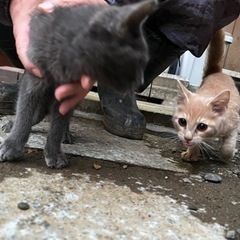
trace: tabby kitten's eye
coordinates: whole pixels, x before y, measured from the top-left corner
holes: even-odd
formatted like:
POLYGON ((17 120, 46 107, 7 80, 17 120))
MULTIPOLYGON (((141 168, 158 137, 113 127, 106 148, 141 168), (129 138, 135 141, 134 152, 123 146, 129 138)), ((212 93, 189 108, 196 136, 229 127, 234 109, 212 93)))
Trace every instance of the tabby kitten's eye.
POLYGON ((203 123, 200 123, 199 125, 198 123, 197 130, 202 132, 206 130, 208 127, 209 126, 203 123))
POLYGON ((187 123, 186 119, 182 118, 179 118, 178 122, 180 126, 184 127, 188 124, 187 123))

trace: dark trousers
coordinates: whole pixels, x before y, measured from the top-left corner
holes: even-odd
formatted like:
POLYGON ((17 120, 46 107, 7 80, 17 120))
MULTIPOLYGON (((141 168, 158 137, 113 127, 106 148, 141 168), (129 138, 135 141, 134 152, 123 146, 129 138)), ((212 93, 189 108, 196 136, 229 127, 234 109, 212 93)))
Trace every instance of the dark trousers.
POLYGON ((0 26, 0 50, 4 52, 8 58, 9 58, 14 66, 21 68, 23 68, 23 66, 20 61, 16 52, 15 41, 13 34, 13 30, 12 27, 2 25, 1 23, 0 26))

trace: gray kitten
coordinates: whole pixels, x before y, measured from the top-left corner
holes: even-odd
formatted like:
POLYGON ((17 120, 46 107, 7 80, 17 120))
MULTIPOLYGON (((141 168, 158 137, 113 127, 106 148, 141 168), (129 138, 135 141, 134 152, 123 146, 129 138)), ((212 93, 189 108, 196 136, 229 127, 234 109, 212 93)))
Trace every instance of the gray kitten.
POLYGON ((117 7, 105 5, 84 5, 66 8, 59 7, 55 9, 53 13, 49 14, 36 12, 32 15, 30 26, 30 43, 28 55, 32 62, 38 66, 42 71, 44 79, 40 79, 27 72, 24 75, 21 84, 17 103, 16 118, 13 126, 9 135, 0 146, 0 161, 13 160, 23 149, 29 137, 32 126, 38 123, 50 112, 51 118, 51 123, 44 151, 46 163, 48 167, 62 168, 69 164, 64 154, 61 150, 61 141, 64 135, 68 130, 70 117, 72 113, 62 116, 59 112, 59 102, 55 100, 54 93, 55 89, 61 84, 73 82, 79 82, 80 76, 87 75, 103 84, 113 87, 124 93, 142 83, 144 69, 148 59, 148 55, 147 46, 143 36, 141 27, 144 20, 147 16, 155 10, 157 5, 156 1, 152 0, 121 7, 117 7))

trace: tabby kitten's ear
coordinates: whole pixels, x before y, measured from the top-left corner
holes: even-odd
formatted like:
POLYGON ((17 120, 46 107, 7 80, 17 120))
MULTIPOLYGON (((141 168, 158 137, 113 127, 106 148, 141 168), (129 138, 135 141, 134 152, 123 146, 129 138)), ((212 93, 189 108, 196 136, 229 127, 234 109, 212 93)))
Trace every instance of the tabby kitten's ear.
POLYGON ((228 103, 230 99, 230 90, 225 90, 223 91, 214 98, 210 103, 212 107, 213 112, 218 113, 220 115, 224 114, 228 107, 228 103))
POLYGON ((179 80, 177 80, 178 84, 179 91, 178 92, 177 100, 177 104, 180 105, 185 103, 189 101, 189 97, 192 93, 188 90, 187 89, 179 80))
POLYGON ((125 6, 123 10, 124 10, 123 19, 119 24, 117 28, 118 35, 122 35, 127 32, 138 33, 139 33, 139 27, 140 25, 147 16, 152 13, 157 9, 158 3, 156 0, 148 0, 136 4, 130 5, 125 6))

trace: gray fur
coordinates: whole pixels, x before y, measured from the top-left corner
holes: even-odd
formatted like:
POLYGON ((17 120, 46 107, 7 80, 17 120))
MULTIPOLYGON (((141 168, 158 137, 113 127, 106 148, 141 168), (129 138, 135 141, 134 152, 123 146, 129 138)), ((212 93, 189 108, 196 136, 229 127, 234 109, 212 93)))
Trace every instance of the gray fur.
POLYGON ((141 26, 143 21, 156 7, 156 2, 152 0, 140 3, 122 7, 113 7, 102 5, 84 5, 76 7, 62 8, 57 8, 53 13, 49 14, 37 12, 33 14, 30 26, 30 36, 31 42, 28 54, 33 63, 40 67, 43 72, 44 79, 40 79, 27 72, 24 74, 20 88, 16 113, 16 118, 10 133, 0 147, 0 160, 2 161, 15 159, 23 149, 29 137, 31 131, 31 127, 39 122, 49 113, 51 114, 51 123, 44 151, 46 163, 48 167, 63 168, 69 163, 61 149, 61 141, 64 135, 68 130, 71 113, 63 116, 58 112, 59 104, 54 97, 54 90, 61 84, 73 82, 78 82, 81 76, 85 74, 102 83, 115 88, 124 93, 141 83, 144 68, 148 60, 147 47, 142 33, 141 26))

